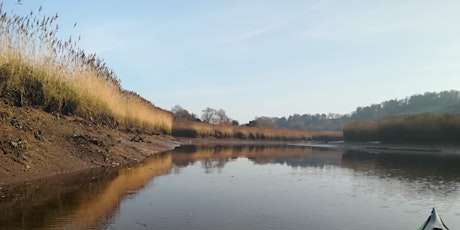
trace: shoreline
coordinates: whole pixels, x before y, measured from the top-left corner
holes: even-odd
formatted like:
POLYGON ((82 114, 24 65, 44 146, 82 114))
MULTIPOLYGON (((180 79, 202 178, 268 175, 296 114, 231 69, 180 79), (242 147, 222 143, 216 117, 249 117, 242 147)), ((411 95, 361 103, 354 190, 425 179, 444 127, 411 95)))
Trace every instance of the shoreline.
POLYGON ((285 145, 332 149, 340 151, 367 151, 373 153, 392 153, 396 152, 411 153, 427 153, 460 154, 460 147, 454 146, 439 146, 396 144, 384 144, 376 142, 362 143, 347 143, 343 142, 315 143, 284 141, 225 138, 208 137, 204 138, 186 138, 142 133, 135 130, 120 130, 97 124, 76 116, 64 116, 56 113, 52 114, 29 107, 17 107, 6 105, 0 100, 0 191, 3 186, 22 183, 75 172, 99 168, 121 168, 128 167, 138 164, 148 158, 184 145, 285 145))
POLYGON ((434 153, 445 154, 460 154, 460 146, 438 145, 431 145, 409 144, 395 144, 375 142, 332 142, 325 144, 313 143, 295 144, 292 145, 316 148, 330 149, 342 151, 366 151, 372 153, 392 153, 419 154, 424 154, 422 153, 430 154, 434 153))
POLYGON ((97 124, 76 116, 66 116, 56 113, 51 114, 31 107, 16 107, 5 104, 0 99, 0 188, 7 185, 18 184, 60 175, 98 168, 123 168, 138 164, 148 158, 183 145, 275 145, 291 143, 283 141, 204 138, 188 138, 174 137, 170 135, 158 135, 141 133, 134 130, 120 130, 97 124))
POLYGON ((172 137, 167 135, 149 135, 133 131, 122 131, 93 123, 76 116, 65 116, 56 113, 52 114, 36 109, 28 107, 17 107, 6 105, 0 100, 0 186, 9 184, 20 183, 68 173, 100 167, 127 167, 138 163, 149 157, 164 151, 170 150, 181 144, 172 137))

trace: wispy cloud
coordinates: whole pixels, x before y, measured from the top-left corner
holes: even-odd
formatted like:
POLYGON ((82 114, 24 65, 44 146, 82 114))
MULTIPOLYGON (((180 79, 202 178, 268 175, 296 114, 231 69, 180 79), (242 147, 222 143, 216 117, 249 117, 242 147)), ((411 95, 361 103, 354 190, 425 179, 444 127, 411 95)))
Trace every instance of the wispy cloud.
POLYGON ((273 31, 278 30, 285 26, 288 23, 285 21, 280 21, 282 22, 277 22, 262 26, 254 29, 246 33, 241 34, 238 38, 237 40, 239 41, 246 40, 268 33, 272 32, 273 31))
MULTIPOLYGON (((270 22, 260 25, 254 27, 248 31, 238 35, 236 41, 240 42, 243 41, 252 39, 261 36, 272 33, 277 32, 286 28, 290 26, 305 22, 307 16, 313 12, 318 11, 326 7, 334 2, 336 0, 324 0, 311 3, 298 8, 294 10, 288 14, 282 15, 278 15, 278 19, 274 19, 270 22)), ((299 31, 289 31, 292 33, 295 33, 299 31)))

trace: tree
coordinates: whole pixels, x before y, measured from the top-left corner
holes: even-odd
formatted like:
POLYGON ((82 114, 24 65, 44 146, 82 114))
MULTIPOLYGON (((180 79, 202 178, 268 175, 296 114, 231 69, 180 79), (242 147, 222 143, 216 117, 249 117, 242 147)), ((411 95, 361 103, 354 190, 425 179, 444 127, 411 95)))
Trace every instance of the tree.
POLYGON ((270 118, 266 120, 263 118, 257 118, 249 122, 246 126, 259 127, 268 127, 272 126, 266 122, 272 119, 278 127, 292 129, 305 129, 314 131, 321 130, 341 130, 344 124, 351 121, 370 120, 375 121, 387 116, 404 115, 408 115, 420 113, 428 113, 445 114, 460 113, 460 91, 451 90, 438 93, 427 92, 423 94, 418 94, 402 99, 393 99, 382 102, 378 104, 372 104, 368 106, 358 107, 352 113, 343 115, 330 113, 326 114, 294 114, 287 117, 275 118, 270 118))
POLYGON ((283 128, 287 128, 289 124, 287 119, 284 117, 276 119, 276 123, 278 127, 283 128))
POLYGON ((209 123, 212 124, 232 124, 232 119, 227 116, 226 111, 222 109, 218 109, 218 110, 208 107, 206 109, 202 110, 202 115, 201 117, 203 122, 209 123))
POLYGON ((247 126, 251 127, 255 127, 272 128, 278 128, 278 126, 275 121, 275 118, 265 117, 256 117, 255 120, 250 121, 247 126))
POLYGON ((221 109, 220 109, 215 112, 215 124, 228 124, 230 123, 230 119, 226 114, 225 110, 221 109))
POLYGON ((212 108, 208 107, 206 109, 202 110, 202 114, 201 118, 203 122, 208 123, 214 124, 214 119, 216 112, 216 110, 212 108))
POLYGON ((199 121, 195 114, 191 113, 185 109, 178 105, 175 105, 171 110, 171 111, 174 115, 174 119, 178 121, 199 121))

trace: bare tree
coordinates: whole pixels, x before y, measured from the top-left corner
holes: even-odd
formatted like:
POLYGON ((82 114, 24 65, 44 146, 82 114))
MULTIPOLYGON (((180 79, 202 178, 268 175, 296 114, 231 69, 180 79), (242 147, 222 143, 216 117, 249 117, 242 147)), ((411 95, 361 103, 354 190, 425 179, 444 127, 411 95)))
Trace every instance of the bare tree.
POLYGON ((214 118, 216 113, 216 110, 212 108, 208 107, 206 109, 202 110, 202 114, 201 118, 203 122, 209 123, 213 123, 214 122, 214 118))
POLYGON ((232 119, 231 119, 227 116, 226 111, 222 109, 218 109, 218 110, 208 107, 206 109, 202 110, 202 114, 203 113, 201 117, 203 122, 205 122, 213 124, 230 124, 232 123, 232 119))
POLYGON ((225 111, 226 110, 220 109, 216 111, 215 116, 216 124, 228 124, 230 123, 230 119, 227 115, 225 111))

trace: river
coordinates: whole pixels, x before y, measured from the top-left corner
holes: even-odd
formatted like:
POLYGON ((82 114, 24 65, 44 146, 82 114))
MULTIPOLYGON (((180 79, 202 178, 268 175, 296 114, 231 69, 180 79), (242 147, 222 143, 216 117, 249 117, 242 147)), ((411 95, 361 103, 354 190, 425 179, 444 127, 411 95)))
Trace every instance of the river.
POLYGON ((0 187, 0 229, 252 229, 365 229, 370 230, 393 229, 417 229, 430 214, 431 208, 435 207, 449 229, 460 229, 460 155, 424 152, 416 153, 349 151, 320 149, 309 147, 287 146, 184 146, 149 159, 135 167, 117 170, 109 169, 98 169, 19 184, 0 187))

